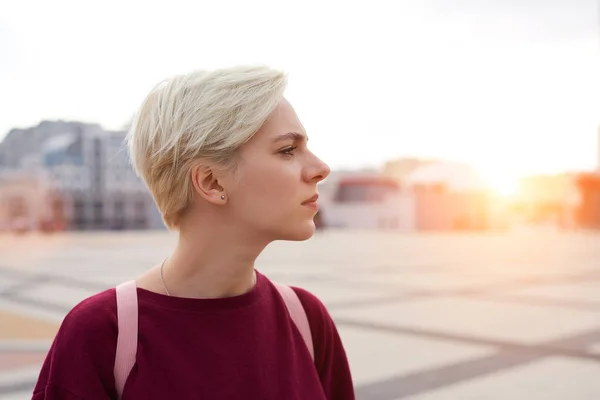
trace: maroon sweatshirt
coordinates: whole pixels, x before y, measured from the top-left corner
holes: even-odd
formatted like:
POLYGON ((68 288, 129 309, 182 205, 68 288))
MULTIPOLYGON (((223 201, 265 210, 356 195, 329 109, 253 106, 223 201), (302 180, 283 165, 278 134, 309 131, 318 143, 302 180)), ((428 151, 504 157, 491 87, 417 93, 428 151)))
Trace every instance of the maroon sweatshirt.
MULTIPOLYGON (((240 296, 218 299, 190 299, 166 296, 138 288, 139 326, 137 360, 125 385, 123 399, 175 399, 316 400, 333 399, 348 400, 355 399, 352 381, 346 354, 336 328, 324 305, 314 296, 305 290, 294 288, 306 310, 314 341, 315 359, 314 363, 300 334, 288 315, 284 301, 268 278, 257 272, 257 283, 254 289, 240 296)), ((116 296, 114 288, 88 298, 75 307, 64 319, 43 366, 33 396, 33 400, 73 400, 116 399, 113 371, 117 338, 116 296)))

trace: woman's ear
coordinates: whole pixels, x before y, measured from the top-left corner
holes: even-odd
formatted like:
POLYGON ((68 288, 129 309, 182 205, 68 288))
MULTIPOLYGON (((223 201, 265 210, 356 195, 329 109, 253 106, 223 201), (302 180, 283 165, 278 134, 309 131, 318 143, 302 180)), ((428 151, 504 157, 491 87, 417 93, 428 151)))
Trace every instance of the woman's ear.
POLYGON ((197 194, 210 203, 217 205, 223 204, 226 199, 225 190, 220 184, 215 169, 209 165, 205 164, 198 164, 193 166, 190 173, 194 190, 197 194))

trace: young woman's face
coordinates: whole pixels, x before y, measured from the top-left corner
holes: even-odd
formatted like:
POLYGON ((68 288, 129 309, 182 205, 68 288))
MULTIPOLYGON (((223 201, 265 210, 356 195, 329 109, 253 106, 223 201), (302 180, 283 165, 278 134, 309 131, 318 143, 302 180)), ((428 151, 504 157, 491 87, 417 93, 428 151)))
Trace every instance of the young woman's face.
POLYGON ((270 240, 305 240, 311 237, 315 230, 314 218, 318 210, 316 199, 318 182, 326 178, 330 172, 329 167, 308 149, 306 133, 293 108, 287 100, 282 100, 262 127, 247 143, 240 147, 238 155, 239 161, 235 179, 228 189, 229 204, 238 219, 252 229, 256 229, 258 234, 267 236, 270 240))

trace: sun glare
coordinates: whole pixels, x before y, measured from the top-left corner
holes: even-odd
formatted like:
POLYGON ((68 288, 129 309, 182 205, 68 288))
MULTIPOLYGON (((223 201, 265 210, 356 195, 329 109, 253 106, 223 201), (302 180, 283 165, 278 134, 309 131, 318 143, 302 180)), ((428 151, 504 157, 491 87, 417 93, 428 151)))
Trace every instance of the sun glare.
POLYGON ((507 198, 516 195, 518 187, 518 178, 507 175, 501 174, 487 174, 485 177, 489 189, 502 196, 507 198))

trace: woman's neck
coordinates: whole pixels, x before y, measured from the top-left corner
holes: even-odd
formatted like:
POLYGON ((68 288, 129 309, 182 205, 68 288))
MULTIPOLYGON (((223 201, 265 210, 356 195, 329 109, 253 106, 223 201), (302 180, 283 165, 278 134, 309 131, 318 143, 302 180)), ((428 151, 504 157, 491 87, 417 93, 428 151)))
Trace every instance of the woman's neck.
POLYGON ((163 272, 164 283, 171 296, 197 298, 219 298, 236 296, 248 292, 254 287, 255 281, 254 265, 257 258, 264 248, 255 244, 245 243, 231 236, 225 238, 214 232, 210 237, 200 238, 196 235, 192 236, 181 235, 173 253, 165 262, 163 272))

